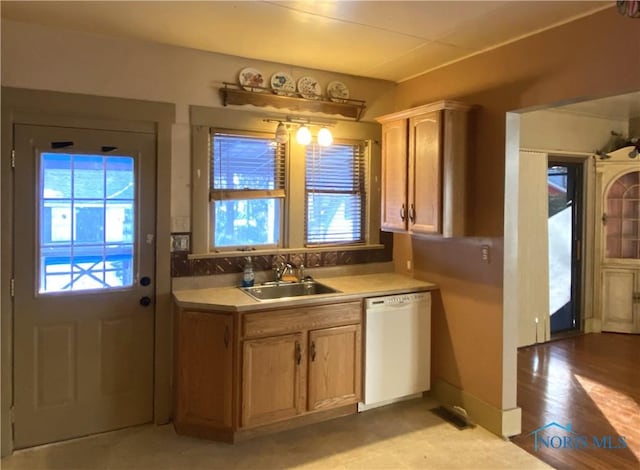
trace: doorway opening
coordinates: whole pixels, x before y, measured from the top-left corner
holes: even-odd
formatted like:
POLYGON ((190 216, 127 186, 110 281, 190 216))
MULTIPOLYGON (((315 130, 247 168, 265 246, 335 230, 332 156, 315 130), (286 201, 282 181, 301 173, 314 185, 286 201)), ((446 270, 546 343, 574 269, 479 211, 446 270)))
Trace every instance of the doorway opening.
POLYGON ((583 186, 582 163, 571 163, 549 159, 547 174, 548 201, 549 275, 549 301, 550 331, 552 335, 580 330, 582 271, 582 240, 583 186))

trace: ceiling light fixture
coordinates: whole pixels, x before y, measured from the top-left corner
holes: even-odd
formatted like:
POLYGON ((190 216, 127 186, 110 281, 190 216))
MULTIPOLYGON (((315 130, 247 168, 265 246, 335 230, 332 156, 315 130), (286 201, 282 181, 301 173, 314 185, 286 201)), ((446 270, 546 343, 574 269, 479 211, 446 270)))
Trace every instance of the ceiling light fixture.
POLYGON ((294 126, 298 126, 296 133, 296 141, 301 145, 309 145, 312 141, 313 137, 310 128, 312 126, 320 126, 317 136, 317 143, 321 146, 330 146, 333 142, 333 136, 329 128, 336 123, 331 122, 315 121, 304 118, 294 118, 287 116, 286 119, 263 119, 264 122, 277 122, 274 138, 275 142, 281 144, 289 142, 289 130, 294 126))
POLYGON ((311 133, 308 127, 304 124, 299 127, 299 128, 296 134, 296 139, 299 144, 303 145, 307 145, 311 143, 312 137, 311 133))
POLYGON ((333 141, 333 137, 331 132, 330 131, 327 127, 322 127, 319 131, 317 137, 317 141, 320 146, 329 146, 331 145, 333 141))
POLYGON ((278 143, 282 144, 287 142, 289 138, 288 130, 285 124, 281 121, 280 121, 277 126, 275 133, 275 141, 278 143))

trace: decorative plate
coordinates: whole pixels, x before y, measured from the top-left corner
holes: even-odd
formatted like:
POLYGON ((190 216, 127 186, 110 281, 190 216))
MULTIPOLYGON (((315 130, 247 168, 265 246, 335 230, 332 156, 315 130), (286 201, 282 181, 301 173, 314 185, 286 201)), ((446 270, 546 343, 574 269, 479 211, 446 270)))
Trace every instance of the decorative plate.
POLYGON ((288 74, 284 72, 277 72, 272 75, 270 82, 272 88, 276 94, 281 95, 291 95, 295 94, 296 89, 296 85, 292 77, 288 74))
POLYGON ((254 68, 245 68, 239 72, 239 82, 243 89, 247 91, 256 91, 261 92, 265 86, 265 81, 263 76, 261 72, 254 68))
POLYGON ((327 89, 327 94, 330 100, 337 102, 345 102, 349 97, 349 90, 345 84, 339 81, 333 81, 328 84, 327 89))
POLYGON ((322 89, 320 85, 316 79, 310 76, 306 76, 300 78, 297 83, 298 91, 303 98, 312 99, 320 99, 322 96, 322 89))

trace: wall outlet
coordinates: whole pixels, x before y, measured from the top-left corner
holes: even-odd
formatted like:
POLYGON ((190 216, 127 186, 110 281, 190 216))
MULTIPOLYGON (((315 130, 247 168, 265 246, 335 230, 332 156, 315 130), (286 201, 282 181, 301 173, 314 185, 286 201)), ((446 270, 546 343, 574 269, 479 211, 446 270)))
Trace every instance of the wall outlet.
POLYGON ((490 249, 489 245, 482 245, 481 250, 481 261, 485 263, 489 263, 490 261, 490 249))

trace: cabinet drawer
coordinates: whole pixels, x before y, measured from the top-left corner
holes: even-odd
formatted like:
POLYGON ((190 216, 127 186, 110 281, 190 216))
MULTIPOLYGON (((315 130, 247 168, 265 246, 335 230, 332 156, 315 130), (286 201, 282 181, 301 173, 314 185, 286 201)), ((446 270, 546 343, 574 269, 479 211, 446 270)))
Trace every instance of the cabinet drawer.
POLYGON ((244 337, 268 336, 335 326, 360 323, 362 314, 361 301, 318 306, 306 306, 245 314, 242 320, 244 337))

